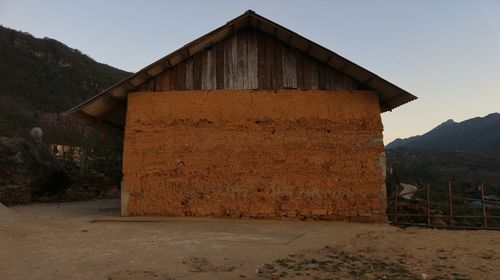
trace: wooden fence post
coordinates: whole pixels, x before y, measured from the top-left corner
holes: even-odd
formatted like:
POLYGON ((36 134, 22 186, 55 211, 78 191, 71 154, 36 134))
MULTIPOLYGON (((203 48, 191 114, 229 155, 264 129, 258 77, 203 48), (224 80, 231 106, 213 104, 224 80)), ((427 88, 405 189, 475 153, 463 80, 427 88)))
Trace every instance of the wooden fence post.
POLYGON ((398 220, 398 198, 399 190, 399 186, 397 183, 396 185, 395 198, 394 219, 394 223, 397 224, 398 220))
POLYGON ((485 184, 481 183, 481 202, 482 206, 483 220, 483 227, 486 228, 487 228, 487 222, 486 207, 484 199, 484 185, 485 184))
POLYGON ((449 223, 450 227, 453 227, 453 215, 452 198, 452 191, 451 180, 449 180, 448 188, 449 206, 449 223))
POLYGON ((430 216, 430 186, 431 185, 427 184, 427 226, 430 226, 431 217, 430 216))

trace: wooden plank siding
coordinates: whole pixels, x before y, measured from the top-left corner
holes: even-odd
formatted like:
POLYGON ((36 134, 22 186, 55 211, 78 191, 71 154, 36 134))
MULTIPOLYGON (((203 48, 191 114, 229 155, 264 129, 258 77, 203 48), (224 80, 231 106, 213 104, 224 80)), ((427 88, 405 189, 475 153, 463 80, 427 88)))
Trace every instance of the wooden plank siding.
POLYGON ((222 89, 297 89, 346 90, 363 89, 353 79, 323 62, 319 61, 296 49, 287 45, 283 42, 270 35, 252 28, 246 28, 235 33, 231 36, 190 57, 143 83, 137 90, 144 91, 207 90, 222 89))

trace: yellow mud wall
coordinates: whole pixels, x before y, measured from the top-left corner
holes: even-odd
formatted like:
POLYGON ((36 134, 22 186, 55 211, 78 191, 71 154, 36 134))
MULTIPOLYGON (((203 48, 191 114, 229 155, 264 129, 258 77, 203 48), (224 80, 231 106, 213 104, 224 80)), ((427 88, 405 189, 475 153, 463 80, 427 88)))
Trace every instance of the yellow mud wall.
POLYGON ((205 216, 307 218, 381 221, 385 219, 386 200, 384 183, 385 160, 380 112, 377 93, 369 91, 282 90, 276 91, 221 90, 217 91, 138 92, 129 94, 124 144, 122 195, 122 215, 205 216))

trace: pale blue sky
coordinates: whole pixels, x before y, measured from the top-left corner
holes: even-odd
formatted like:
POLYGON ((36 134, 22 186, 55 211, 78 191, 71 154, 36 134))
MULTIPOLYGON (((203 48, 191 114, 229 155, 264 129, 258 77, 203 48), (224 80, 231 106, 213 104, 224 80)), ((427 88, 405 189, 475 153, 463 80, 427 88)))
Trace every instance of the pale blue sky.
POLYGON ((250 9, 340 54, 418 96, 418 100, 383 115, 386 143, 398 137, 406 137, 423 133, 451 117, 457 121, 500 111, 500 1, 461 1, 457 0, 437 1, 237 1, 94 1, 44 1, 0 0, 0 25, 28 32, 37 37, 51 37, 81 51, 98 61, 129 71, 136 71, 194 39, 222 25, 229 20, 250 9))

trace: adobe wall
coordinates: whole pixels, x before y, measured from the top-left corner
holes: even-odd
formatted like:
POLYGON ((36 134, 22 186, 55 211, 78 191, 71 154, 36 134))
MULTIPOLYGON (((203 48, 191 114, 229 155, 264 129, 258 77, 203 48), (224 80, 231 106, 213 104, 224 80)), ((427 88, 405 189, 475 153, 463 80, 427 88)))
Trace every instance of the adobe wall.
POLYGON ((128 98, 128 106, 124 144, 122 199, 122 215, 206 216, 308 218, 372 221, 385 221, 385 160, 379 104, 376 93, 369 91, 279 90, 281 91, 220 90, 214 91, 154 92, 131 93, 128 98))

